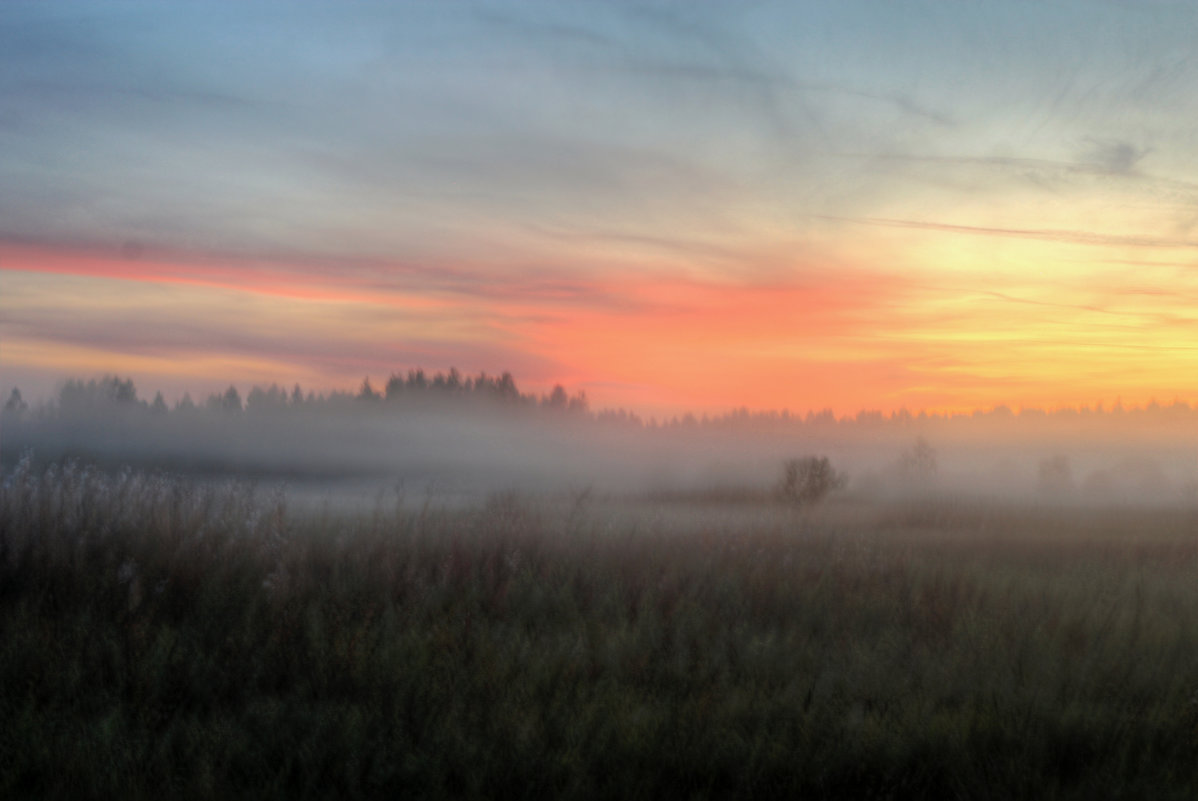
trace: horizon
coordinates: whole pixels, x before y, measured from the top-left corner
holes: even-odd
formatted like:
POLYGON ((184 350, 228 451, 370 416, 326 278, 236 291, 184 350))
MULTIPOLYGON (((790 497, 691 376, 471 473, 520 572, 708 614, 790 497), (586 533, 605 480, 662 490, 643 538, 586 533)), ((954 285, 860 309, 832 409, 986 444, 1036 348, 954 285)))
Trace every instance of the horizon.
POLYGON ((551 3, 382 6, 5 4, 0 17, 0 391, 44 400, 68 379, 118 374, 171 398, 272 384, 339 392, 410 369, 512 372, 524 392, 584 391, 595 409, 627 409, 645 418, 773 411, 960 413, 1198 402, 1198 182, 1196 6, 1182 3, 958 6, 849 2, 738 6, 551 3))
MULTIPOLYGON (((493 380, 510 376, 521 399, 544 405, 555 389, 562 389, 570 400, 579 397, 585 402, 583 411, 592 415, 613 414, 630 414, 641 424, 672 424, 689 418, 702 422, 734 418, 742 414, 764 417, 775 416, 796 421, 805 421, 830 416, 836 422, 878 419, 888 422, 915 420, 941 421, 974 417, 1049 417, 1082 414, 1110 416, 1182 409, 1198 413, 1198 403, 1182 398, 1167 399, 1152 397, 1143 403, 1127 402, 1120 396, 1111 401, 1051 406, 1016 406, 1000 403, 991 406, 954 409, 860 407, 854 410, 840 411, 830 407, 798 409, 780 406, 751 407, 745 404, 716 409, 671 409, 657 413, 596 402, 584 389, 564 386, 559 381, 545 387, 529 387, 508 370, 488 371, 472 374, 457 371, 461 381, 473 381, 483 376, 493 380)), ((142 384, 132 375, 121 375, 111 371, 85 376, 68 376, 53 385, 52 390, 35 394, 27 392, 19 386, 0 382, 0 396, 7 402, 15 389, 30 410, 59 408, 65 387, 71 384, 99 389, 108 381, 131 382, 137 403, 149 404, 160 394, 168 409, 175 410, 187 399, 198 407, 221 397, 230 389, 236 390, 244 409, 252 391, 280 390, 287 400, 296 388, 300 389, 306 401, 324 402, 340 398, 360 400, 364 382, 369 382, 376 401, 389 402, 385 389, 390 379, 409 380, 412 373, 422 373, 432 386, 432 379, 448 376, 450 370, 433 370, 417 367, 405 372, 395 371, 384 377, 365 376, 356 386, 327 387, 305 386, 298 382, 215 382, 196 392, 186 389, 173 392, 142 384)))

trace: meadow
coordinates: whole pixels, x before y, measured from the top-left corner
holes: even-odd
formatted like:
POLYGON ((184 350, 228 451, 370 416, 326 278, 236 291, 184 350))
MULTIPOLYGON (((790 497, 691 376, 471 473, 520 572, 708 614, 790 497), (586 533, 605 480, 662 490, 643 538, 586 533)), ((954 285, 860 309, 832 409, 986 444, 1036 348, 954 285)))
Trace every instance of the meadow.
POLYGON ((690 798, 1198 798, 1198 516, 1190 507, 1086 507, 931 497, 872 501, 843 494, 811 509, 758 498, 495 494, 466 508, 387 497, 365 511, 291 507, 284 492, 235 482, 195 482, 156 473, 99 471, 74 462, 38 469, 25 460, 3 476, 0 509, 0 798, 239 798, 429 797, 690 798))

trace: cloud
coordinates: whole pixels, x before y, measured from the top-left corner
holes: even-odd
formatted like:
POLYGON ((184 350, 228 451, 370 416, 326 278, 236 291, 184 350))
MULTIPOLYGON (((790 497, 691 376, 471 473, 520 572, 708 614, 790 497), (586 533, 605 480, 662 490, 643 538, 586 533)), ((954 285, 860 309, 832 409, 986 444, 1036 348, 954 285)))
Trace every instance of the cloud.
POLYGON ((401 320, 355 307, 327 309, 273 304, 269 306, 225 294, 155 292, 133 286, 117 294, 95 281, 76 287, 58 280, 54 294, 61 298, 108 290, 103 303, 56 305, 44 292, 22 292, 20 302, 5 303, 3 330, 7 343, 36 342, 106 353, 113 370, 130 357, 154 357, 179 363, 202 361, 227 363, 230 378, 236 378, 237 365, 249 362, 275 364, 279 380, 316 373, 327 380, 371 374, 376 377, 417 365, 441 370, 453 365, 465 370, 510 370, 529 381, 548 381, 560 372, 560 365, 494 333, 464 337, 460 331, 453 340, 436 335, 446 329, 446 320, 437 313, 406 313, 401 320))
POLYGON ((1150 152, 1150 148, 1137 147, 1129 142, 1116 140, 1102 140, 1090 138, 1089 143, 1090 147, 1084 152, 1082 160, 1100 170, 1111 174, 1128 175, 1133 173, 1137 164, 1150 152))
POLYGON ((620 274, 584 281, 564 274, 523 272, 509 278, 458 271, 375 272, 363 265, 357 274, 344 272, 322 292, 317 281, 304 293, 294 275, 273 276, 264 265, 212 265, 164 262, 151 250, 137 258, 42 254, 40 264, 30 255, 6 253, 5 334, 12 338, 108 352, 117 360, 132 355, 182 359, 246 359, 338 376, 362 372, 375 374, 422 364, 430 368, 509 369, 529 380, 608 380, 644 383, 652 373, 629 376, 619 362, 635 358, 644 366, 665 366, 708 349, 711 358, 792 350, 800 338, 812 356, 836 337, 868 337, 872 326, 884 325, 880 311, 898 302, 901 279, 873 275, 807 271, 765 284, 680 276, 620 274))
POLYGON ((1007 293, 990 290, 985 290, 982 294, 1012 303, 1088 312, 1111 315, 1118 315, 1122 313, 1090 304, 1065 303, 1053 301, 1048 301, 1015 296, 1007 293))
MULTIPOLYGON (((510 13, 510 8, 503 12, 487 7, 476 7, 471 10, 478 19, 496 30, 530 43, 541 45, 547 42, 561 44, 567 47, 588 46, 609 50, 618 46, 618 40, 591 27, 557 20, 547 21, 541 13, 534 17, 510 13)), ((538 12, 547 12, 561 11, 560 5, 539 9, 538 12)))
POLYGON ((547 307, 631 308, 634 302, 620 290, 619 280, 580 276, 573 271, 526 265, 514 270, 472 269, 468 266, 422 265, 382 260, 279 255, 273 258, 248 258, 235 254, 175 252, 128 242, 109 248, 83 247, 63 248, 31 243, 0 243, 0 271, 50 274, 124 280, 141 284, 221 289, 281 299, 351 303, 366 307, 382 307, 392 314, 397 307, 409 313, 468 304, 517 304, 524 308, 547 307))
POLYGON ((816 215, 819 219, 873 226, 935 231, 959 234, 1030 239, 1071 244, 1106 247, 1161 248, 1198 248, 1198 240, 1192 239, 1136 235, 1103 234, 1094 232, 1071 230, 1008 228, 962 225, 928 221, 876 218, 857 218, 816 215))
POLYGON ((1068 184, 1076 183, 1078 178, 1116 176, 1122 181, 1121 186, 1137 185, 1161 194, 1169 193, 1176 200, 1185 203, 1198 203, 1198 182, 1149 174, 1132 168, 1150 151, 1146 149, 1136 149, 1126 143, 1108 143, 1107 148, 1086 150, 1077 161, 1067 161, 1026 157, 994 156, 952 156, 888 152, 870 153, 836 153, 837 158, 851 159, 876 164, 891 162, 946 167, 974 167, 1010 173, 1023 178, 1043 188, 1056 191, 1068 184))

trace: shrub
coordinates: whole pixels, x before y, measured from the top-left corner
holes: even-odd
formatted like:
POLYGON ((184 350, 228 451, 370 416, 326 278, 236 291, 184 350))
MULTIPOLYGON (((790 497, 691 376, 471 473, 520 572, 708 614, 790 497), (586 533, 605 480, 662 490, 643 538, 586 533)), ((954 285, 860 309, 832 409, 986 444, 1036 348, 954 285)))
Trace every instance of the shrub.
POLYGON ((783 463, 783 475, 777 492, 783 500, 802 506, 818 503, 832 491, 842 488, 847 482, 847 476, 836 472, 827 457, 808 456, 789 460, 783 463))
POLYGON ((900 455, 897 465, 897 474, 903 483, 911 485, 926 485, 931 483, 935 478, 938 472, 937 452, 921 435, 916 441, 912 447, 906 450, 900 455))
POLYGON ((1074 481, 1070 462, 1067 456, 1058 454, 1041 460, 1038 469, 1038 490, 1041 495, 1048 496, 1058 496, 1072 492, 1074 488, 1074 481))

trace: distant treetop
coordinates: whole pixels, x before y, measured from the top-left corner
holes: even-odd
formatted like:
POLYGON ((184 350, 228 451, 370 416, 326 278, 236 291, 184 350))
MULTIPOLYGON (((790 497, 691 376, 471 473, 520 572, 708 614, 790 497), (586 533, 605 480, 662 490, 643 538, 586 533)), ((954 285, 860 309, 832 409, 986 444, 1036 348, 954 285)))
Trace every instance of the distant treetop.
MULTIPOLYGON (((559 383, 544 395, 521 392, 511 372, 465 376, 455 368, 431 374, 419 367, 391 374, 380 390, 367 375, 355 392, 306 393, 298 383, 289 391, 276 384, 252 387, 243 399, 235 384, 206 398, 202 405, 195 404, 187 393, 170 410, 159 391, 151 402, 140 400, 133 379, 110 375, 90 380, 70 379, 62 386, 55 401, 30 410, 33 417, 72 415, 101 415, 121 409, 126 414, 139 409, 160 415, 210 413, 260 415, 278 415, 301 409, 313 413, 330 410, 365 410, 364 403, 377 407, 379 413, 398 413, 407 408, 525 410, 529 413, 590 420, 606 425, 641 427, 657 430, 761 430, 782 432, 800 429, 889 429, 921 434, 931 426, 977 424, 996 426, 1081 426, 1117 420, 1122 424, 1169 425, 1191 420, 1198 425, 1198 408, 1178 399, 1169 405, 1154 402, 1139 408, 1122 404, 1050 410, 1024 409, 1016 411, 1005 405, 966 413, 861 410, 854 415, 838 417, 830 408, 796 413, 785 410, 751 411, 744 406, 716 415, 686 413, 660 420, 643 418, 625 409, 592 410, 585 391, 571 394, 559 383)), ((936 453, 925 441, 919 438, 900 458, 899 471, 914 481, 928 481, 936 472, 936 453)), ((7 417, 20 416, 30 407, 15 387, 2 409, 7 417)))

